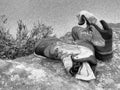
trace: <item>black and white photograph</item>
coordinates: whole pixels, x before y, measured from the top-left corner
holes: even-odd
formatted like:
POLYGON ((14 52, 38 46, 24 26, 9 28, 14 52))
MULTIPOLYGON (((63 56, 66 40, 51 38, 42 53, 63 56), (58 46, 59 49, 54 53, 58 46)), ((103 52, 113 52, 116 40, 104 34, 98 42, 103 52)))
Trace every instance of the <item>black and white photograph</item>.
POLYGON ((0 90, 120 90, 120 0, 0 0, 0 90))

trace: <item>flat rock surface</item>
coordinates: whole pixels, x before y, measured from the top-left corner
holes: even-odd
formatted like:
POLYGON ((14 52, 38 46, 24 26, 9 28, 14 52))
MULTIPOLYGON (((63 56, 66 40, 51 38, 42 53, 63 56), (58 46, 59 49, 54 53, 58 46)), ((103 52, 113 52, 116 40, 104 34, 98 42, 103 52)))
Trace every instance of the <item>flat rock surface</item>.
POLYGON ((89 84, 86 82, 82 83, 82 81, 78 81, 76 80, 72 77, 67 75, 63 67, 61 62, 59 61, 55 61, 42 58, 38 58, 33 55, 27 57, 16 59, 15 61, 7 60, 0 60, 0 90, 90 90, 89 88, 89 84))
POLYGON ((115 37, 114 38, 113 46, 114 56, 111 62, 98 62, 98 65, 96 69, 97 71, 97 79, 94 81, 88 82, 77 80, 73 77, 72 77, 67 74, 66 73, 62 64, 60 61, 51 60, 41 57, 37 57, 33 55, 32 55, 25 57, 19 58, 15 60, 0 60, 0 90, 120 90, 120 43, 119 39, 116 32, 113 34, 118 37, 115 37))

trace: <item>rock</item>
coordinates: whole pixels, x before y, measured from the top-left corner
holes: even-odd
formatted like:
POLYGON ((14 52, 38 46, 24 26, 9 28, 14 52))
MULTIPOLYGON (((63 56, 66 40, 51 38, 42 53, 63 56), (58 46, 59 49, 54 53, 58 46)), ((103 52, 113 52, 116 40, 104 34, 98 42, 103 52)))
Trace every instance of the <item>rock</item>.
MULTIPOLYGON (((55 62, 51 60, 43 59, 42 61, 41 57, 39 60, 38 58, 31 55, 31 56, 26 57, 24 58, 20 58, 13 61, 11 60, 0 60, 0 88, 1 88, 0 90, 93 90, 89 85, 89 83, 87 82, 80 81, 78 80, 74 80, 76 79, 72 77, 67 75, 65 71, 61 62, 57 61, 55 62)), ((93 86, 94 88, 94 85, 93 86)))
POLYGON ((119 90, 120 88, 120 83, 118 84, 116 84, 117 89, 119 90))
POLYGON ((118 67, 120 70, 120 65, 118 67))
POLYGON ((114 82, 114 80, 109 78, 107 79, 105 79, 105 83, 108 84, 113 84, 114 82))

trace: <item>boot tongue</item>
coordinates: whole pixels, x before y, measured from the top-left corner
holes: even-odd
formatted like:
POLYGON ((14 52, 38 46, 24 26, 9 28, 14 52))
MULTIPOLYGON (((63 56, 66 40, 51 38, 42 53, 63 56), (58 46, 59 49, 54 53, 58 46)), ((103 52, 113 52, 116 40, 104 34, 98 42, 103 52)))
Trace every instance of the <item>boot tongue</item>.
POLYGON ((75 77, 75 78, 80 80, 89 81, 95 79, 96 79, 96 78, 89 64, 90 63, 85 62, 84 61, 82 65, 79 69, 78 72, 75 77))

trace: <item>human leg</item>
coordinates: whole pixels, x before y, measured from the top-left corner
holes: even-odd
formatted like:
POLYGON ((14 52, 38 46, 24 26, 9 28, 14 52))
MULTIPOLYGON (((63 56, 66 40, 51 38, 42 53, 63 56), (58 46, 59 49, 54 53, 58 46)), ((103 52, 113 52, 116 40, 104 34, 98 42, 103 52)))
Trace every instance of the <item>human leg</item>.
POLYGON ((92 30, 93 34, 92 32, 92 37, 93 37, 91 41, 92 42, 94 47, 95 47, 95 54, 96 58, 100 60, 105 61, 111 60, 112 56, 113 58, 112 43, 112 36, 113 36, 111 27, 109 26, 107 22, 103 20, 99 20, 95 15, 87 11, 81 11, 77 16, 78 20, 78 24, 81 26, 82 25, 87 24, 86 21, 86 19, 89 23, 90 24, 86 26, 90 26, 92 30))

